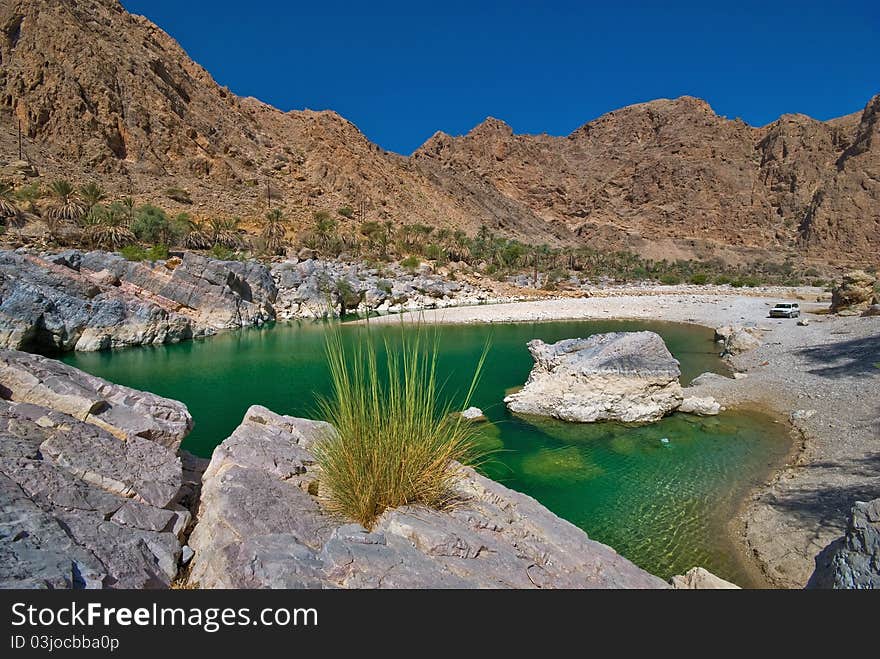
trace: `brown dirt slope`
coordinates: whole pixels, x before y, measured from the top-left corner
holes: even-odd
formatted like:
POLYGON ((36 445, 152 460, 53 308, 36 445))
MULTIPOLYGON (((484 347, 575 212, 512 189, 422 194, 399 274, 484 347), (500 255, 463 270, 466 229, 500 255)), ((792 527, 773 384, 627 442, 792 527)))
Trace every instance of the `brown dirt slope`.
POLYGON ((536 243, 626 248, 654 257, 768 258, 803 252, 828 260, 876 263, 880 228, 880 96, 871 100, 863 112, 827 122, 790 114, 761 129, 716 115, 706 102, 691 97, 654 101, 617 110, 584 125, 569 136, 517 135, 501 121, 489 119, 461 137, 437 133, 408 159, 382 150, 336 112, 281 111, 251 98, 241 98, 221 86, 168 35, 145 18, 128 14, 116 0, 0 0, 0 164, 17 159, 16 123, 22 122, 26 155, 46 178, 63 175, 78 181, 93 178, 112 191, 199 215, 223 214, 259 217, 265 209, 267 186, 298 226, 305 226, 315 209, 364 208, 368 219, 450 226, 473 232, 483 223, 499 233, 536 243), (168 188, 186 188, 194 204, 180 204, 165 198, 168 188))

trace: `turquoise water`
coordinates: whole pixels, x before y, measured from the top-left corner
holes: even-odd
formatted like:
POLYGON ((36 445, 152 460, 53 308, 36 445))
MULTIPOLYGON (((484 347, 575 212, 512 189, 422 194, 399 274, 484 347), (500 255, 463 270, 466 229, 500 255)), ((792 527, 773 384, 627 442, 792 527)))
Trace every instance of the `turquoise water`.
MULTIPOLYGON (((725 413, 712 419, 675 415, 649 426, 631 427, 620 424, 574 424, 510 415, 502 402, 506 390, 523 385, 533 364, 525 344, 534 337, 550 342, 602 332, 650 329, 658 332, 681 363, 684 384, 703 371, 724 371, 709 329, 677 324, 592 321, 453 326, 440 328, 440 372, 447 394, 466 389, 487 338, 492 343, 486 367, 472 403, 484 410, 490 421, 484 428, 485 444, 497 450, 483 469, 487 475, 529 495, 653 573, 667 577, 698 565, 743 585, 757 585, 729 538, 727 526, 746 490, 782 461, 789 447, 785 428, 757 414, 725 413)), ((280 413, 313 417, 316 395, 328 393, 323 346, 325 326, 316 322, 226 333, 208 340, 115 352, 71 354, 63 361, 106 379, 186 402, 197 424, 183 447, 204 457, 237 426, 250 404, 261 404, 280 413)), ((377 341, 387 338, 393 346, 400 329, 381 325, 370 330, 377 341)), ((354 336, 360 328, 343 324, 344 336, 354 336)))

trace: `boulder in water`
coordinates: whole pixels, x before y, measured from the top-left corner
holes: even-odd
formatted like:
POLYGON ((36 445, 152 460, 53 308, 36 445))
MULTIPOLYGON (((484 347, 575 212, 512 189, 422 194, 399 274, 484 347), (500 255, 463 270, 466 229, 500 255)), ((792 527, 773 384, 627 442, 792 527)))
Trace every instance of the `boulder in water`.
POLYGON ((510 410, 517 413, 552 417, 573 422, 617 421, 632 422, 649 422, 657 420, 677 409, 682 401, 679 363, 670 353, 660 336, 651 331, 598 334, 585 339, 568 339, 549 345, 538 339, 527 344, 535 364, 524 387, 518 392, 507 396, 504 400, 510 410))

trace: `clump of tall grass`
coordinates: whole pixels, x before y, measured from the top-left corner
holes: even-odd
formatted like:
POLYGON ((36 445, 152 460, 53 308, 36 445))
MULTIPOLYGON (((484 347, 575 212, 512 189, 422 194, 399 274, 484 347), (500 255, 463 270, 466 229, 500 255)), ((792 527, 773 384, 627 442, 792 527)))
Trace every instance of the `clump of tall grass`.
POLYGON ((421 504, 436 508, 446 507, 454 501, 454 485, 460 474, 460 464, 473 465, 482 458, 478 428, 455 412, 467 407, 478 381, 488 350, 488 343, 479 360, 467 394, 457 406, 445 398, 437 379, 438 335, 429 336, 420 325, 402 326, 399 348, 385 339, 385 360, 379 360, 369 329, 361 330, 353 344, 347 347, 339 328, 327 333, 326 346, 332 394, 319 400, 319 410, 324 419, 336 428, 336 434, 322 438, 312 449, 322 471, 320 490, 330 510, 356 521, 369 530, 386 509, 409 504, 421 504))

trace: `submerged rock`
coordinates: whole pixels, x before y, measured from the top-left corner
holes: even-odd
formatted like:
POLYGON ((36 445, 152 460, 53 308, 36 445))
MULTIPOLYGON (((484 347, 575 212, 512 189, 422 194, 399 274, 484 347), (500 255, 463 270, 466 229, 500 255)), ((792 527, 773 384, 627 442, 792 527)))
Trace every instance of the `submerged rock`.
POLYGON ((8 351, 0 353, 0 441, 0 588, 136 588, 167 587, 176 576, 181 552, 180 538, 190 515, 178 503, 184 484, 177 447, 193 423, 183 404, 112 384, 46 358, 8 351))
POLYGON ((204 588, 662 588, 668 584, 635 566, 608 547, 589 539, 583 531, 559 518, 531 498, 512 491, 466 468, 458 485, 459 504, 443 512, 414 505, 386 511, 371 531, 326 515, 314 493, 320 486, 320 474, 308 449, 313 441, 333 428, 322 423, 278 415, 257 405, 248 410, 241 425, 215 452, 204 478, 199 520, 188 542, 194 551, 190 579, 204 588))
POLYGON ((518 392, 507 396, 504 400, 512 412, 552 417, 567 421, 588 422, 611 420, 630 422, 646 422, 655 421, 675 410, 682 402, 679 363, 669 352, 660 336, 651 331, 598 334, 585 339, 568 339, 549 345, 537 339, 527 344, 535 364, 524 387, 518 392))
POLYGON ((808 588, 854 589, 880 589, 880 498, 865 502, 856 502, 851 511, 845 535, 830 543, 815 559, 816 565, 815 570, 807 585, 808 588))

